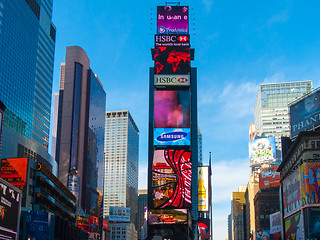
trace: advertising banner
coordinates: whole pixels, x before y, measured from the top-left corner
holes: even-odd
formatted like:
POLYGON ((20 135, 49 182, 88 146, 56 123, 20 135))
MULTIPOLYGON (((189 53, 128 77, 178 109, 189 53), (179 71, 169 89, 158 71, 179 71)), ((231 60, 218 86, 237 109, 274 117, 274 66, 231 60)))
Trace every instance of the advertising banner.
POLYGON ((21 191, 10 184, 4 180, 0 178, 0 208, 1 212, 0 223, 0 228, 1 232, 0 233, 3 239, 18 239, 17 234, 19 226, 20 213, 21 203, 21 191))
POLYGON ((154 145, 157 146, 163 145, 166 146, 177 146, 181 145, 182 146, 186 146, 190 145, 190 129, 188 128, 175 129, 171 128, 156 128, 158 129, 154 129, 154 145))
POLYGON ((69 174, 68 179, 68 190, 77 198, 78 198, 79 192, 79 188, 80 180, 78 176, 69 174))
POLYGON ((158 6, 157 9, 157 33, 160 34, 187 34, 189 31, 189 17, 188 6, 158 6))
POLYGON ((270 235, 268 230, 257 230, 256 233, 256 240, 268 240, 270 239, 270 235))
POLYGON ((154 208, 187 208, 191 207, 191 179, 192 173, 191 152, 183 150, 178 150, 169 149, 165 150, 155 150, 154 155, 152 167, 152 182, 153 202, 154 208))
POLYGON ((27 172, 28 158, 13 158, 9 159, 2 159, 1 168, 1 172, 0 177, 2 178, 14 186, 23 191, 24 190, 27 176, 27 172))
POLYGON ((154 128, 190 128, 190 91, 154 91, 154 128))
POLYGON ((281 224, 281 215, 280 211, 270 215, 270 234, 273 234, 281 232, 282 229, 281 224))
POLYGON ((202 167, 198 167, 198 211, 205 212, 209 211, 209 167, 207 166, 200 166, 202 167))
POLYGON ((266 138, 262 138, 254 140, 249 141, 249 152, 250 166, 255 166, 260 165, 265 163, 268 164, 276 162, 276 146, 275 137, 270 137, 266 138))
POLYGON ((302 196, 302 205, 309 204, 315 204, 320 203, 320 162, 306 162, 301 165, 301 174, 302 196))
POLYGON ((182 74, 186 75, 190 74, 191 67, 190 60, 190 47, 156 47, 154 50, 154 74, 158 75, 159 74, 182 74))
POLYGON ((150 225, 154 225, 173 224, 187 224, 187 210, 185 209, 172 209, 168 210, 150 210, 148 216, 148 224, 150 225))
POLYGON ((202 222, 199 222, 198 224, 199 232, 200 230, 201 240, 209 240, 210 238, 210 229, 208 225, 202 222))
POLYGON ((320 123, 320 89, 303 99, 296 103, 290 106, 290 116, 291 136, 292 138, 297 136, 298 135, 300 131, 304 131, 313 129, 314 128, 319 127, 320 123))
POLYGON ((280 186, 280 173, 276 171, 278 167, 279 166, 273 166, 275 167, 263 168, 259 171, 261 171, 259 175, 259 188, 261 189, 275 187, 280 186))
POLYGON ((28 239, 48 239, 49 237, 49 228, 48 213, 44 211, 31 211, 27 213, 27 218, 26 216, 27 222, 27 234, 26 234, 28 239))
POLYGON ((300 208, 301 204, 300 178, 299 169, 299 168, 298 168, 283 180, 283 194, 284 214, 285 216, 300 208))
POLYGON ((110 206, 109 211, 109 221, 120 222, 130 222, 130 217, 131 209, 129 208, 120 207, 116 207, 110 206))
POLYGON ((176 34, 165 34, 167 35, 162 34, 158 34, 156 35, 155 36, 155 47, 190 47, 190 36, 187 34, 182 35, 176 34))
POLYGON ((305 239, 303 237, 302 222, 302 218, 300 213, 298 214, 293 216, 286 219, 285 220, 285 240, 301 240, 305 239))
POLYGON ((320 208, 316 207, 318 208, 312 207, 314 208, 305 208, 304 211, 304 227, 305 239, 308 240, 320 240, 320 208))
POLYGON ((190 75, 154 75, 154 85, 157 86, 189 86, 190 84, 190 75))

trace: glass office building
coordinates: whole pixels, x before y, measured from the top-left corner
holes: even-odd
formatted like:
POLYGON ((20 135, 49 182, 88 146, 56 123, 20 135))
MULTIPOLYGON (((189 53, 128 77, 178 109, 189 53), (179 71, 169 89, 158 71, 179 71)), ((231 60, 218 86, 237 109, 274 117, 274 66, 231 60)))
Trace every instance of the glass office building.
POLYGON ((50 116, 51 108, 52 86, 55 44, 55 27, 52 22, 52 0, 0 0, 0 57, 1 61, 0 68, 0 99, 7 107, 5 114, 4 125, 9 131, 4 130, 2 157, 17 157, 17 152, 16 133, 37 143, 47 149, 49 140, 50 116), (9 136, 11 133, 15 136, 9 136))
POLYGON ((254 116, 256 132, 255 134, 260 137, 264 135, 266 137, 275 136, 277 149, 281 151, 281 136, 288 137, 290 136, 289 121, 289 113, 288 104, 294 101, 303 95, 311 91, 312 89, 312 81, 299 81, 297 82, 277 83, 265 84, 261 84, 259 87, 258 95, 256 100, 254 116))
POLYGON ((105 132, 105 142, 104 146, 105 160, 104 202, 104 217, 109 215, 109 206, 122 207, 131 207, 131 220, 137 227, 138 199, 138 180, 139 158, 139 130, 129 112, 130 111, 106 111, 105 132))

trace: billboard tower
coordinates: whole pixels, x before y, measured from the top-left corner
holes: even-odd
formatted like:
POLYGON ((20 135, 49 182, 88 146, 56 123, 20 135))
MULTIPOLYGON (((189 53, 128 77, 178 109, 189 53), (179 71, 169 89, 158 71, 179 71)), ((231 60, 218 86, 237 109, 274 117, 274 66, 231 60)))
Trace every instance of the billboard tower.
POLYGON ((149 131, 148 212, 148 239, 197 239, 198 203, 198 170, 197 99, 197 80, 196 68, 191 68, 194 52, 190 47, 189 22, 189 7, 177 3, 173 5, 157 6, 157 34, 155 34, 155 45, 152 51, 152 57, 154 61, 154 67, 150 68, 149 79, 149 131))

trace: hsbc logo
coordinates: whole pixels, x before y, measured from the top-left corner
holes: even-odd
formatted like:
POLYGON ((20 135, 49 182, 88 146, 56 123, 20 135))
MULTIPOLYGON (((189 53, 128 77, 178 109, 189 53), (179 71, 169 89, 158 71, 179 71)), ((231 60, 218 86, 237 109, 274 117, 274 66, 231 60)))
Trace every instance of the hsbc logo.
POLYGON ((190 85, 190 76, 188 75, 155 75, 154 78, 154 85, 186 85, 186 86, 190 85))
POLYGON ((186 42, 190 39, 186 36, 179 36, 178 39, 180 42, 186 42))
POLYGON ((158 46, 188 46, 190 45, 189 38, 190 40, 189 35, 182 35, 162 34, 159 34, 155 35, 155 45, 158 46))

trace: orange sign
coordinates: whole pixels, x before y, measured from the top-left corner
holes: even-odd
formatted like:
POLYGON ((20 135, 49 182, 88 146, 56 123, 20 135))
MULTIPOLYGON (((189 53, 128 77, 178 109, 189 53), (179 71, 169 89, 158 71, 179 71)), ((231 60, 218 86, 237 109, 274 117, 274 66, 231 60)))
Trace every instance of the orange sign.
POLYGON ((1 172, 0 177, 10 183, 14 186, 22 190, 24 189, 27 177, 27 170, 28 158, 13 158, 9 159, 2 159, 1 168, 1 172))
POLYGON ((277 166, 273 166, 275 167, 263 168, 262 168, 260 173, 259 180, 259 188, 261 189, 275 187, 280 186, 280 173, 275 171, 279 167, 277 166))

